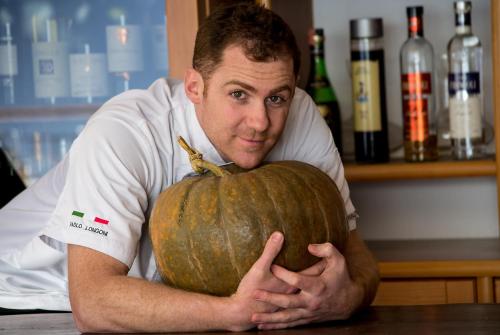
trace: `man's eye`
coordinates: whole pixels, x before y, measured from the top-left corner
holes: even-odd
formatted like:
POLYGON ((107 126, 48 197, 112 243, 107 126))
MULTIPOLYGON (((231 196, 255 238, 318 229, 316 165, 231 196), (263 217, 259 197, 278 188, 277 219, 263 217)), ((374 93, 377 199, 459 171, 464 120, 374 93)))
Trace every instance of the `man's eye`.
POLYGON ((245 93, 242 91, 234 91, 229 94, 234 98, 238 100, 241 100, 245 98, 245 93))
POLYGON ((270 96, 268 99, 271 103, 275 105, 279 105, 285 102, 286 100, 283 98, 279 96, 270 96))

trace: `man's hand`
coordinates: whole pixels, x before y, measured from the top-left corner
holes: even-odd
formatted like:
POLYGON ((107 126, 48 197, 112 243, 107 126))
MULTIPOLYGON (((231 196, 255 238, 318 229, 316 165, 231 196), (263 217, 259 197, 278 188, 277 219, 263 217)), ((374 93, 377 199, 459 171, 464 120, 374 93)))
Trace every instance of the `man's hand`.
POLYGON ((271 270, 272 263, 282 248, 284 238, 282 234, 278 232, 274 232, 268 240, 262 254, 247 273, 242 279, 236 292, 231 297, 234 308, 236 325, 229 330, 238 331, 246 330, 256 326, 251 319, 252 315, 256 313, 269 313, 279 310, 275 304, 271 304, 264 302, 255 300, 254 293, 257 289, 281 294, 290 293, 296 289, 274 276, 271 270))
POLYGON ((296 293, 290 294, 272 292, 268 290, 258 290, 253 293, 256 300, 277 306, 280 310, 271 312, 267 311, 256 313, 252 316, 252 321, 258 324, 258 329, 275 329, 292 327, 306 323, 347 318, 361 303, 363 296, 362 288, 351 279, 344 256, 330 243, 308 245, 308 249, 310 253, 323 259, 311 267, 299 273, 289 271, 282 267, 275 265, 271 268, 274 275, 291 286, 300 290, 296 293))

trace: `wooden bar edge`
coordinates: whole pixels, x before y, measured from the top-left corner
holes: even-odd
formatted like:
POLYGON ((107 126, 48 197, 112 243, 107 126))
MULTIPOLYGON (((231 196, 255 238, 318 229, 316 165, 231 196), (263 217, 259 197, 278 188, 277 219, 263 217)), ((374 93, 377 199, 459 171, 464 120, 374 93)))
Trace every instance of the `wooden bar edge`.
POLYGON ((480 276, 489 277, 500 277, 500 260, 469 260, 465 261, 415 261, 393 262, 378 262, 381 278, 431 278, 454 277, 476 277, 480 276))
POLYGON ((401 162, 382 164, 372 164, 368 165, 356 164, 345 164, 345 173, 346 179, 350 182, 375 181, 413 179, 433 179, 467 177, 496 176, 497 170, 497 166, 494 160, 489 160, 467 161, 450 161, 419 163, 409 163, 401 162))

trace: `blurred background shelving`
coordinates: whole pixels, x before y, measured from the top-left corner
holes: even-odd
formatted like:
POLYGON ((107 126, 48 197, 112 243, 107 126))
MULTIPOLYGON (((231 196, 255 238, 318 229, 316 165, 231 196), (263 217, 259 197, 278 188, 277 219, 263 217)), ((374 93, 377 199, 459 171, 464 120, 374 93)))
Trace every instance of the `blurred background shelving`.
POLYGON ((26 186, 30 185, 60 161, 91 115, 109 98, 129 89, 146 88, 156 79, 168 75, 168 58, 165 6, 165 0, 145 0, 140 2, 132 0, 0 0, 0 147, 26 186))

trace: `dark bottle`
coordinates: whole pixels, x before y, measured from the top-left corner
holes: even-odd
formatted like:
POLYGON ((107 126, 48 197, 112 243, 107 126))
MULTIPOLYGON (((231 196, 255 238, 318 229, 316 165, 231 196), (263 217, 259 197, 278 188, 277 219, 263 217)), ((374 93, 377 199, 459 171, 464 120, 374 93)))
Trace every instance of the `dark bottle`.
POLYGON ((434 68, 433 60, 434 54, 432 45, 424 38, 423 27, 423 7, 407 7, 408 27, 408 38, 401 47, 400 54, 400 60, 401 82, 404 131, 405 160, 411 162, 431 161, 437 159, 437 141, 436 132, 434 90, 433 86, 434 68))
POLYGON ((0 145, 0 183, 2 186, 2 190, 0 193, 0 209, 6 204, 13 198, 18 194, 25 189, 25 185, 10 162, 3 148, 0 145))
POLYGON ((352 91, 354 124, 355 158, 358 163, 370 163, 387 162, 389 158, 388 133, 386 104, 384 54, 382 37, 383 33, 383 24, 381 18, 365 18, 350 20, 352 91))
POLYGON ((342 141, 341 118, 339 103, 336 97, 334 89, 329 80, 327 73, 324 55, 324 38, 323 29, 310 30, 309 42, 311 59, 310 66, 310 72, 306 88, 307 93, 312 97, 317 106, 319 111, 324 118, 333 135, 334 140, 340 155, 342 155, 342 141))

